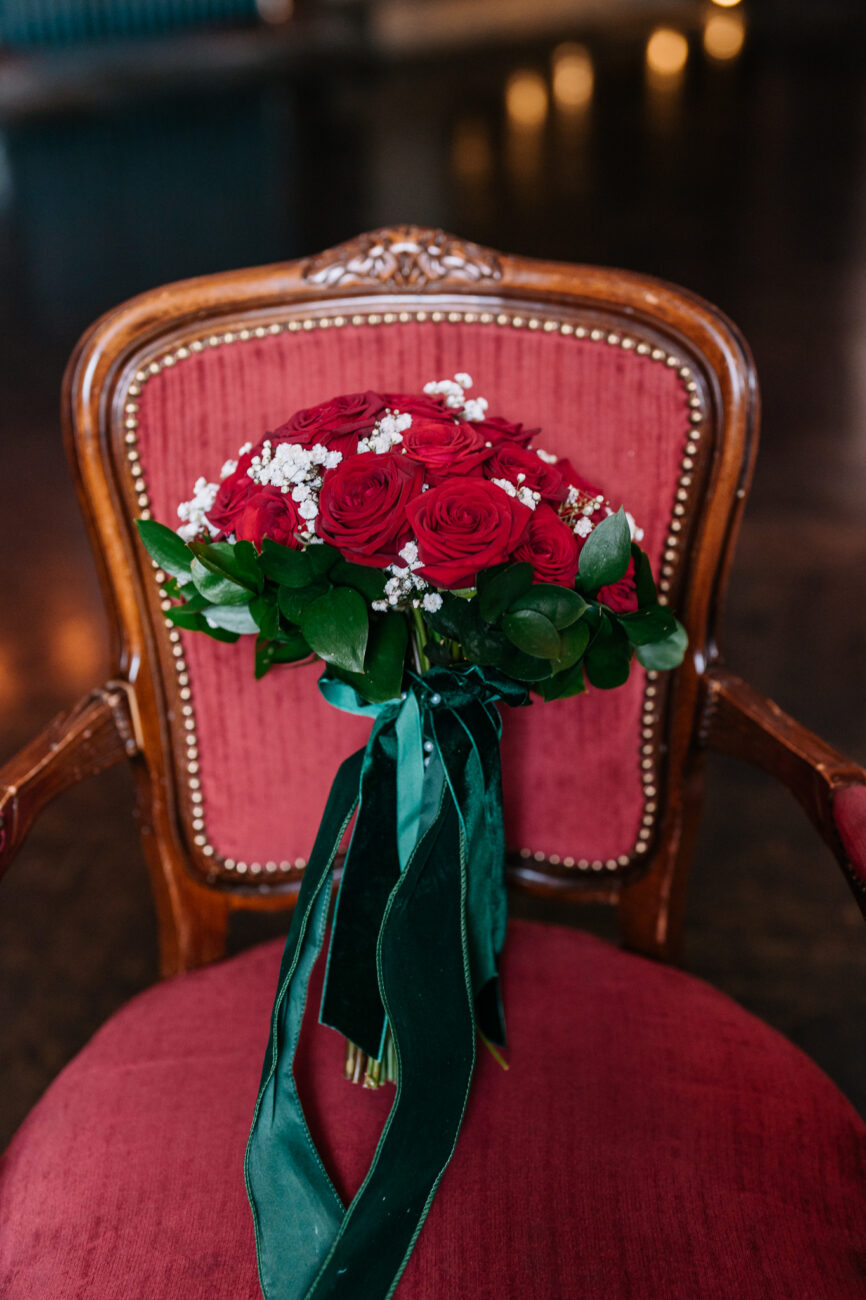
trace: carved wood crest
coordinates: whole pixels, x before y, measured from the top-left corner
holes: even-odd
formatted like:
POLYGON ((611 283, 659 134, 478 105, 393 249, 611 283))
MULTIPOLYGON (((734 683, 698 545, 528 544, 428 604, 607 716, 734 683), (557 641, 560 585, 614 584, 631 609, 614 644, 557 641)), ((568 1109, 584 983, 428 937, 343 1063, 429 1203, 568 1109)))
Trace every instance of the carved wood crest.
POLYGON ((391 288, 416 288, 440 281, 461 281, 467 283, 502 279, 501 262, 495 253, 442 231, 411 226, 401 226, 368 233, 314 257, 303 268, 303 280, 320 288, 379 283, 391 288))

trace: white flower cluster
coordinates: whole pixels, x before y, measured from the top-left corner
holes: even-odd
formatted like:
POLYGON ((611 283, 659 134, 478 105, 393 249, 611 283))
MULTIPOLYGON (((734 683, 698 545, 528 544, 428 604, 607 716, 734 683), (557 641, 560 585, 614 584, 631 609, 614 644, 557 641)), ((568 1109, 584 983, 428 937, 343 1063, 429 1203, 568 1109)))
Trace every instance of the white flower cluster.
POLYGON ((411 414, 389 410, 382 416, 368 436, 359 439, 357 447, 358 454, 373 451, 378 454, 386 453, 403 441, 403 434, 412 424, 411 414))
POLYGON ((179 536, 187 543, 206 531, 212 537, 217 536, 220 530, 212 525, 207 518, 207 511, 213 507, 219 486, 201 477, 194 483, 193 496, 190 500, 179 504, 177 510, 178 517, 184 522, 177 530, 179 536))
POLYGON ((298 514, 305 520, 308 532, 313 534, 318 513, 318 499, 322 484, 324 470, 336 468, 343 459, 342 453, 328 450, 324 444, 315 444, 310 450, 291 443, 280 443, 274 448, 270 440, 265 440, 260 454, 253 457, 247 473, 257 484, 278 486, 283 493, 291 493, 292 498, 298 505, 298 514))
POLYGON ((392 575, 385 584, 385 599, 372 602, 372 608, 380 612, 409 604, 416 608, 421 608, 432 613, 442 607, 442 597, 436 592, 429 592, 427 583, 416 571, 423 566, 418 555, 417 542, 409 541, 398 554, 405 562, 404 566, 393 564, 388 566, 387 571, 392 575))
POLYGON ((626 511, 625 513, 628 524, 629 524, 630 534, 633 541, 640 542, 643 538, 645 534, 643 529, 637 526, 635 519, 630 512, 626 511))
POLYGON ((447 407, 455 411, 463 418, 470 421, 479 421, 484 420, 488 406, 487 398, 466 398, 466 391, 473 386, 473 379, 466 373, 457 373, 452 380, 432 381, 424 386, 424 392, 431 396, 442 396, 447 407))
POLYGON ((523 485, 526 475, 520 472, 517 476, 517 485, 504 478, 495 478, 490 481, 502 489, 508 495, 517 499, 534 511, 541 499, 541 493, 523 485))

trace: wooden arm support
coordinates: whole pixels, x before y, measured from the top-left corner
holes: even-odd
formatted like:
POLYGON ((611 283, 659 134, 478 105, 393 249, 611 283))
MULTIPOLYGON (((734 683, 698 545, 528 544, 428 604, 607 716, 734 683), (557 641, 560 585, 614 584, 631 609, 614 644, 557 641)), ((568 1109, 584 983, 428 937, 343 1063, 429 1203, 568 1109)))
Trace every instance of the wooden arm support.
POLYGON ((706 675, 708 692, 702 739, 709 748, 749 761, 782 781, 796 798, 838 860, 865 916, 866 914, 866 771, 784 713, 779 707, 722 666, 714 666, 706 675))
POLYGON ((4 873, 38 814, 58 794, 76 782, 98 773, 138 752, 129 688, 122 682, 110 682, 79 702, 70 710, 56 716, 34 740, 0 768, 0 877, 4 873))

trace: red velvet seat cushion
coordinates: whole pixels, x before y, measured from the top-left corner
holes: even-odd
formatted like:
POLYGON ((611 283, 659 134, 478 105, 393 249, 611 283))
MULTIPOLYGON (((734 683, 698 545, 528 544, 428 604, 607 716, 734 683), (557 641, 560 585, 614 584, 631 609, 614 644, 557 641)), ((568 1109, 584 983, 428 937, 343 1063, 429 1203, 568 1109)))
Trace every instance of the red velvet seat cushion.
MULTIPOLYGON (((512 1045, 507 1075, 483 1051, 460 1143, 397 1293, 403 1300, 494 1299, 530 1296, 595 1300, 841 1300, 866 1296, 866 1128, 829 1080, 793 1046, 702 982, 562 928, 515 922, 511 928, 504 978, 512 1045)), ((113 1018, 57 1080, 15 1138, 0 1171, 0 1293, 8 1300, 126 1300, 244 1300, 258 1296, 251 1225, 243 1187, 242 1156, 258 1081, 281 945, 268 944, 214 968, 178 978, 141 995, 113 1018)), ((301 1081, 306 1097, 317 1078, 310 1123, 343 1193, 359 1182, 393 1092, 369 1093, 341 1081, 341 1042, 328 1030, 308 1033, 301 1081)))

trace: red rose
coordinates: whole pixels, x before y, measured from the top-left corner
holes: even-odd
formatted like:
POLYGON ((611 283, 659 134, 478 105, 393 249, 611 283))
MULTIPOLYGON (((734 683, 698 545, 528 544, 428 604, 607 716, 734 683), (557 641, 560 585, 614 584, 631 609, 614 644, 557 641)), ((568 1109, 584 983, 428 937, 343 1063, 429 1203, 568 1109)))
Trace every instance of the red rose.
POLYGON ((525 532, 533 511, 500 488, 481 477, 448 479, 410 502, 407 513, 419 547, 419 557, 423 563, 422 575, 433 585, 455 588, 473 586, 479 570, 506 560, 525 532))
POLYGON ((428 483, 438 483, 445 475, 457 474, 465 476, 478 472, 481 465, 491 454, 483 438, 470 423, 446 419, 430 420, 413 417, 413 424, 403 435, 402 447, 407 455, 424 466, 428 483))
POLYGON ((544 500, 560 502, 565 499, 567 491, 565 480, 557 468, 543 461, 535 452, 513 444, 503 443, 494 449, 484 468, 484 475, 491 479, 505 479, 512 483, 540 492, 544 500))
POLYGON ((382 568, 396 560, 399 552, 408 540, 407 505, 420 493, 423 482, 423 469, 408 457, 393 452, 381 454, 369 452, 346 459, 326 475, 320 496, 316 530, 319 536, 336 547, 351 561, 382 568))
POLYGON ((236 531, 236 524, 249 498, 259 488, 247 474, 253 453, 249 452, 240 458, 236 469, 221 482, 213 506, 207 513, 208 520, 225 535, 236 531))
POLYGON ((298 508, 290 493, 283 493, 279 487, 269 485, 264 487, 253 484, 254 494, 250 496, 236 520, 234 530, 238 540, 249 540, 261 551, 262 538, 267 537, 295 550, 300 548, 295 535, 298 531, 306 531, 307 525, 298 512, 298 508))
POLYGON ((533 565, 535 580, 573 588, 577 572, 581 546, 572 530, 549 505, 540 504, 533 513, 524 537, 512 554, 515 561, 527 561, 533 565))
POLYGON ((474 426, 482 435, 486 441, 490 441, 495 448, 504 443, 522 447, 526 447, 531 440, 540 430, 536 428, 527 430, 522 424, 508 421, 500 417, 490 417, 480 421, 472 422, 474 426))
POLYGON ((426 420, 438 420, 450 418, 454 419, 454 412, 447 407, 442 397, 424 394, 385 393, 382 397, 385 407, 391 410, 410 415, 415 418, 426 420))
POLYGON ((628 568, 625 574, 618 582, 601 588, 597 594, 597 599, 616 613, 628 613, 637 611, 638 607, 633 560, 630 560, 628 568))
POLYGON ((368 433, 384 413, 387 404, 382 394, 369 390, 365 392, 340 396, 314 407, 297 411, 288 421, 269 435, 272 443, 288 442, 305 446, 320 443, 347 456, 356 450, 358 438, 368 433))

